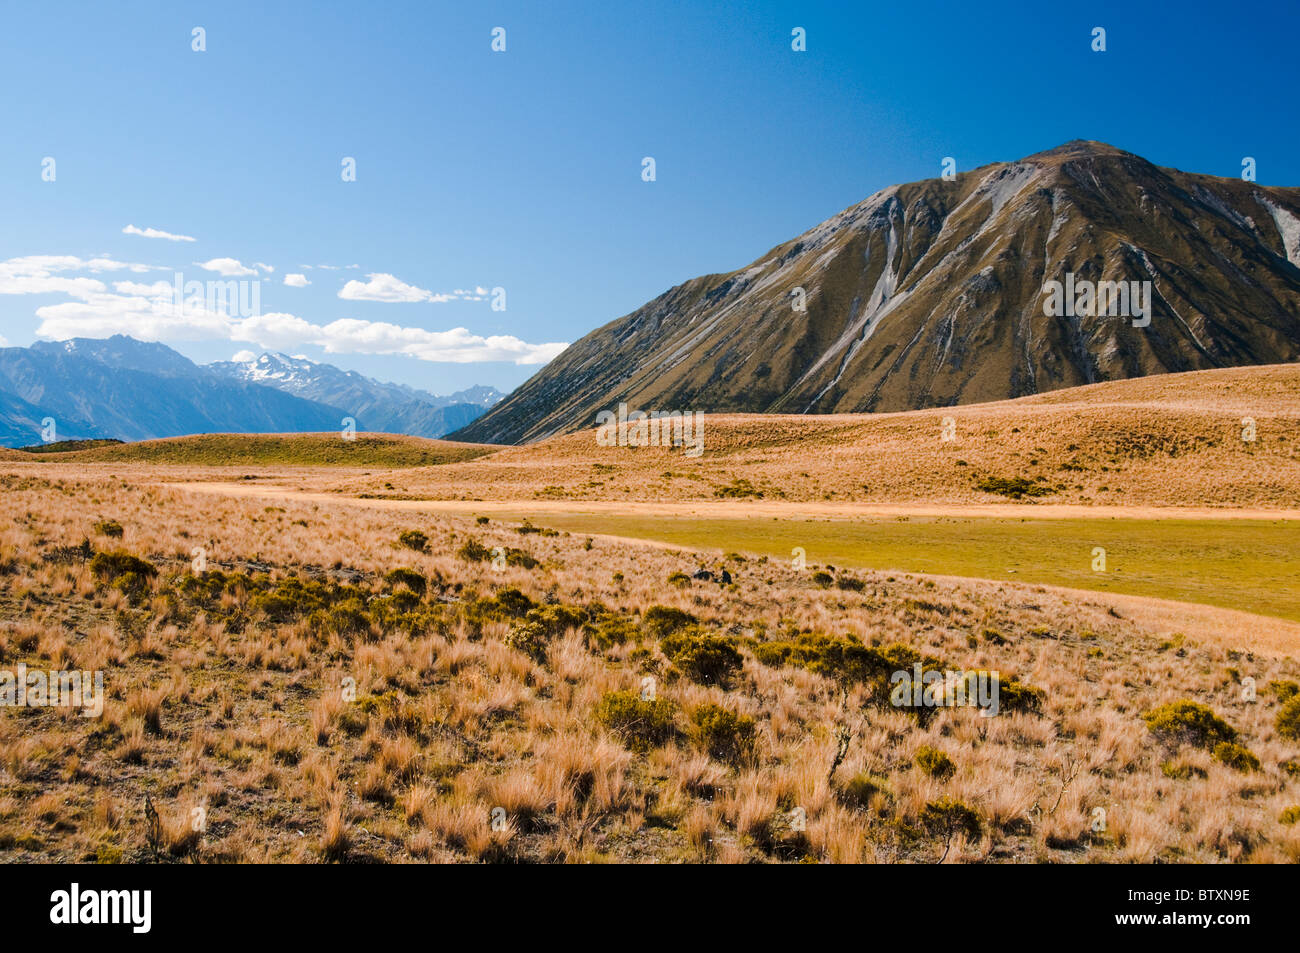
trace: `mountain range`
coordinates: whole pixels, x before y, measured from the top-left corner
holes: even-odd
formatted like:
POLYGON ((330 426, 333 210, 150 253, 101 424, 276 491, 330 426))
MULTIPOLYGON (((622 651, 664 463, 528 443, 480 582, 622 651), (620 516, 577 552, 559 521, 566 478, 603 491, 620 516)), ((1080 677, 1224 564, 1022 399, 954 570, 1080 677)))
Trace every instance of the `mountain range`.
POLYGON ((268 352, 250 361, 198 365, 164 345, 119 335, 106 339, 76 339, 0 349, 0 445, 15 447, 40 443, 45 419, 54 419, 56 440, 106 438, 137 440, 200 433, 232 432, 255 433, 326 431, 340 430, 343 417, 354 417, 358 430, 440 437, 466 424, 504 396, 493 387, 477 387, 445 397, 398 385, 386 384, 325 364, 268 352))
POLYGON ((625 401, 633 410, 814 413, 899 411, 1011 398, 1095 382, 1220 367, 1291 362, 1300 359, 1300 190, 1168 169, 1103 143, 1076 141, 1017 161, 992 164, 959 174, 884 189, 733 272, 696 277, 581 338, 509 396, 453 436, 471 442, 520 443, 596 425, 596 414, 625 401), (1056 280, 1069 287, 1120 280, 1150 294, 1149 325, 1127 315, 1048 307, 1044 288, 1056 280))

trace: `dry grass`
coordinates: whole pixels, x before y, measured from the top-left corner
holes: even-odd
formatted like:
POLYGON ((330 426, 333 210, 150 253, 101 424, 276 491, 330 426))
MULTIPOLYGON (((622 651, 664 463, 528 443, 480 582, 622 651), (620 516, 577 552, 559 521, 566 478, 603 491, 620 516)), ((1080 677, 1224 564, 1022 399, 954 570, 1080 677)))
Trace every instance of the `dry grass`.
POLYGON ((1278 819, 1300 800, 1300 779, 1284 767, 1300 750, 1274 727, 1281 701, 1269 683, 1300 679, 1294 652, 1254 653, 1244 633, 1202 620, 1186 631, 1176 615, 1113 609, 1110 600, 1028 586, 857 573, 861 589, 820 588, 806 572, 768 559, 727 559, 734 583, 667 584, 671 574, 696 569, 694 554, 577 536, 516 533, 515 525, 313 502, 190 496, 134 482, 134 471, 73 473, 53 463, 7 478, 0 516, 0 667, 103 669, 107 699, 101 719, 48 708, 0 709, 0 860, 134 861, 153 858, 144 798, 157 805, 159 858, 213 861, 916 861, 1300 861, 1300 833, 1278 819), (761 645, 814 633, 847 636, 878 649, 899 643, 965 670, 990 669, 1018 677, 1042 693, 1041 709, 982 718, 972 709, 944 709, 925 719, 882 702, 879 686, 758 659, 761 645), (691 682, 640 622, 651 605, 676 606, 739 650, 740 664, 723 681, 691 682), (1261 761, 1260 771, 1236 771, 1186 740, 1153 736, 1141 714, 1182 698, 1209 705, 1261 761), (122 547, 159 568, 140 592, 96 578, 85 561, 67 554, 105 517, 122 523, 122 539, 92 541, 97 550, 122 547), (652 694, 674 722, 647 747, 599 723, 593 712, 610 693, 652 694), (742 754, 714 750, 689 719, 710 704, 754 721, 742 754), (471 537, 487 547, 517 547, 539 560, 532 570, 457 556, 471 537), (278 602, 296 579, 335 600, 318 608, 278 602), (535 653, 511 647, 529 605, 541 636, 535 653), (189 569, 199 546, 224 583, 207 591, 189 569), (395 567, 410 567, 428 580, 422 595, 383 579, 395 567), (926 773, 916 756, 928 746, 950 759, 953 769, 926 773), (407 528, 429 537, 423 553, 398 544, 407 528), (543 622, 565 606, 590 623, 543 622))

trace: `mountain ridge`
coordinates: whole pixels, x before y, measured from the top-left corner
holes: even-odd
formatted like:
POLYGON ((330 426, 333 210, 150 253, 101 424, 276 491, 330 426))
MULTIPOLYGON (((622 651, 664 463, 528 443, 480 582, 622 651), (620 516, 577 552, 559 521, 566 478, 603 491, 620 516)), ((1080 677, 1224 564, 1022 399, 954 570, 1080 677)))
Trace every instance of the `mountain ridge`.
POLYGON ((0 446, 20 447, 42 441, 45 420, 53 419, 56 440, 112 438, 131 441, 220 432, 268 433, 338 431, 345 416, 354 417, 360 431, 408 433, 420 437, 441 437, 482 413, 486 404, 471 403, 460 398, 501 399, 495 388, 477 387, 443 399, 402 385, 388 385, 327 365, 303 360, 293 365, 301 375, 314 368, 317 380, 250 379, 227 366, 199 365, 163 344, 116 335, 103 339, 77 338, 64 341, 38 341, 30 347, 0 348, 0 446), (350 397, 340 406, 319 396, 350 397))
POLYGON ((597 412, 624 401, 634 408, 738 412, 824 413, 904 410, 1011 398, 1075 385, 1178 371, 1295 361, 1300 353, 1300 191, 1164 168, 1108 144, 1076 140, 1016 161, 989 164, 954 176, 886 187, 732 272, 694 277, 581 338, 502 402, 453 437, 477 442, 519 443, 591 426, 597 412), (1049 317, 1043 312, 1043 286, 1069 273, 1087 281, 1151 281, 1153 325, 1143 330, 1109 316, 1049 317), (806 311, 794 310, 792 293, 804 291, 806 311))

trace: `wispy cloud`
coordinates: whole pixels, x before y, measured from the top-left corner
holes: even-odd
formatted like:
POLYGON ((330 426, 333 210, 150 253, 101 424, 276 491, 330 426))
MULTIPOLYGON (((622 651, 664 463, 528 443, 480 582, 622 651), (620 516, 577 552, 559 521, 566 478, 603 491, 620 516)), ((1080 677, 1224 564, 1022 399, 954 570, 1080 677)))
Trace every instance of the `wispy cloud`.
POLYGON ((123 234, 140 236, 148 238, 161 239, 176 242, 195 242, 195 238, 190 236, 172 233, 150 227, 142 229, 130 224, 122 229, 123 234))

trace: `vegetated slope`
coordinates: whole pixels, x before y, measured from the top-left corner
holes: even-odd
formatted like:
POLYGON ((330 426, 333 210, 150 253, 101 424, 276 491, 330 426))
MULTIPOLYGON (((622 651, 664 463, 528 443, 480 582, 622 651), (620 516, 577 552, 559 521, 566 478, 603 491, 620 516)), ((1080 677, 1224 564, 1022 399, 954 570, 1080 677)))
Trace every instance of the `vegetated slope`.
MULTIPOLYGON (((598 446, 594 430, 561 436, 437 470, 406 473, 393 482, 399 492, 440 498, 622 500, 631 508, 641 501, 766 499, 787 501, 962 503, 1018 501, 1126 505, 1300 507, 1300 364, 1196 372, 1098 384, 1007 401, 893 414, 855 415, 717 415, 704 418, 704 452, 688 459, 679 448, 598 446)), ((353 480, 352 489, 376 490, 372 482, 353 480)))
MULTIPOLYGON (((101 446, 90 449, 30 455, 44 462, 94 463, 103 462, 144 463, 196 466, 333 466, 386 468, 431 466, 466 460, 495 451, 492 447, 390 434, 358 434, 354 440, 346 440, 336 432, 296 434, 210 434, 101 446)), ((25 451, 14 451, 2 459, 22 459, 25 451)))
POLYGON ((1300 191, 1157 167, 1142 158, 1100 143, 1076 142, 1016 162, 995 164, 957 175, 887 188, 732 273, 695 278, 582 338, 487 414, 453 437, 483 442, 518 443, 592 426, 597 412, 625 400, 632 408, 724 412, 830 413, 909 410, 998 400, 1102 381, 1209 368, 1289 362, 1300 356, 1300 191), (1152 281, 1152 322, 1142 329, 1123 317, 1051 317, 1044 315, 1044 283, 1071 273, 1079 280, 1152 281), (794 290, 804 289, 807 311, 794 310, 794 290))

